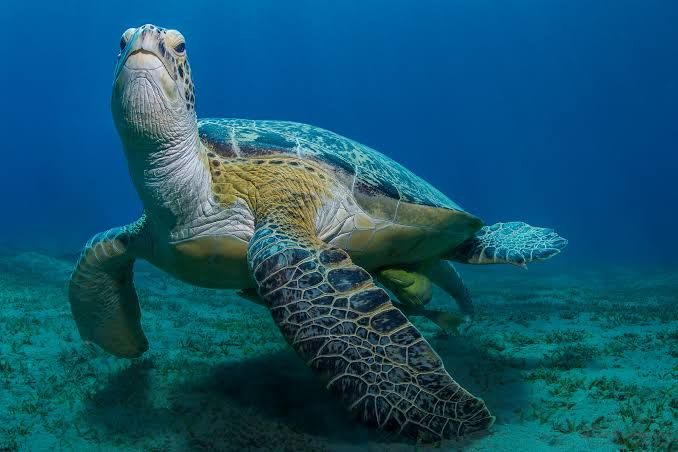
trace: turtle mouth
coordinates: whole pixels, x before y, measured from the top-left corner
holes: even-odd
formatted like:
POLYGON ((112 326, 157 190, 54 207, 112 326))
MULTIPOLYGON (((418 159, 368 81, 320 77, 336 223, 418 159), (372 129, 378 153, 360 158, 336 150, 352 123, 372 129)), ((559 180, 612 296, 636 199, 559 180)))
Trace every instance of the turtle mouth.
POLYGON ((131 71, 144 70, 151 71, 165 66, 158 56, 151 52, 143 49, 139 49, 131 53, 126 59, 124 63, 124 68, 131 71))
POLYGON ((167 74, 162 74, 174 80, 171 68, 169 68, 167 63, 158 55, 154 52, 143 48, 136 48, 138 49, 124 51, 119 57, 114 76, 114 85, 123 73, 127 73, 128 76, 135 72, 138 73, 145 71, 149 73, 156 72, 163 66, 167 74))
POLYGON ((135 83, 140 79, 144 79, 150 82, 154 85, 160 88, 160 92, 164 93, 163 100, 173 102, 177 100, 178 94, 176 83, 174 79, 161 58, 153 52, 143 49, 138 49, 129 53, 120 65, 120 68, 114 83, 114 98, 136 94, 146 96, 151 93, 137 88, 146 87, 149 85, 135 83))

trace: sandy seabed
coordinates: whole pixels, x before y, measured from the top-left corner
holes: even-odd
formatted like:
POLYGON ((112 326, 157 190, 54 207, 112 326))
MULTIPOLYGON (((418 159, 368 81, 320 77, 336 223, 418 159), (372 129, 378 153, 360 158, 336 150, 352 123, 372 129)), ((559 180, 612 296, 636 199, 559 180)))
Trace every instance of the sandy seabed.
MULTIPOLYGON (((115 451, 252 450, 380 450, 557 451, 678 450, 678 271, 643 271, 632 268, 570 268, 546 263, 528 269, 459 266, 476 303, 477 317, 456 335, 446 333, 422 317, 412 319, 441 356, 452 376, 487 403, 498 419, 489 433, 478 437, 425 446, 401 442, 398 437, 363 428, 351 419, 284 342, 266 309, 240 298, 235 292, 200 289, 185 285, 143 263, 137 264, 136 279, 150 349, 142 359, 117 359, 80 341, 67 301, 67 282, 75 260, 29 252, 13 252, 0 257, 0 451, 83 450, 115 451)), ((455 302, 439 291, 430 305, 437 309, 456 310, 455 302)))

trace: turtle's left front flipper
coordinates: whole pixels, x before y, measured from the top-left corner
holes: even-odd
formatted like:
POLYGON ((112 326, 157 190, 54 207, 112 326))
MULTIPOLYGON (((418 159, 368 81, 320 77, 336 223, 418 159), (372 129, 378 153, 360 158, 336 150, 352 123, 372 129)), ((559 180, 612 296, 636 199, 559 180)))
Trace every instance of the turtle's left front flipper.
POLYGON ((69 287, 69 302, 81 337, 98 345, 108 352, 120 357, 138 357, 148 349, 148 342, 141 329, 139 304, 133 281, 133 265, 136 258, 148 245, 144 226, 146 217, 142 217, 137 222, 98 234, 89 241, 81 255, 72 275, 69 287))
POLYGON ((312 228, 290 224, 295 221, 284 212, 260 222, 249 245, 248 262, 259 292, 269 308, 284 337, 316 373, 327 382, 327 386, 365 424, 426 441, 432 441, 461 436, 467 433, 488 428, 494 419, 481 399, 474 397, 451 378, 435 351, 400 311, 394 307, 385 291, 375 286, 369 274, 360 267, 353 265, 347 253, 327 245, 314 236, 312 228))
POLYGON ((536 227, 531 226, 523 222, 506 222, 483 227, 474 235, 459 245, 445 258, 449 260, 472 264, 484 264, 507 263, 525 267, 527 263, 549 259, 562 251, 568 243, 566 239, 558 235, 553 229, 536 227))

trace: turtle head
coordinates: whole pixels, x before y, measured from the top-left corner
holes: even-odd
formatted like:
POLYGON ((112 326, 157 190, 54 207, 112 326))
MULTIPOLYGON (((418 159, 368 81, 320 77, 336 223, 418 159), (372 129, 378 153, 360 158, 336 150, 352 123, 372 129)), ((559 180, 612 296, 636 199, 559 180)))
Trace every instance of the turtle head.
POLYGON ((137 28, 130 28, 123 33, 120 42, 120 52, 115 70, 111 105, 115 123, 124 144, 143 145, 153 146, 181 142, 184 136, 188 137, 197 126, 194 104, 194 87, 186 54, 186 45, 184 37, 180 32, 148 24, 137 28))

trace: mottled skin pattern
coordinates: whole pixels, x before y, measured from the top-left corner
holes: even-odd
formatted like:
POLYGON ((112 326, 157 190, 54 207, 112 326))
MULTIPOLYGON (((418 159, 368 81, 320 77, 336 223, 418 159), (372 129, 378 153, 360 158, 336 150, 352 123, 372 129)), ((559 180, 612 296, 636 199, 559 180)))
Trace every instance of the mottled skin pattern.
MULTIPOLYGON (((266 305, 287 341, 363 423, 430 442, 488 428, 494 420, 482 400, 471 395, 451 379, 438 356, 381 288, 376 287, 369 272, 379 273, 381 281, 399 295, 404 312, 414 312, 429 300, 433 282, 455 297, 466 313, 471 313, 470 297, 456 271, 445 259, 482 263, 505 261, 520 262, 543 259, 559 251, 566 242, 548 231, 523 225, 518 235, 496 241, 497 235, 426 182, 378 152, 323 129, 297 123, 224 119, 197 120, 193 84, 183 36, 177 31, 147 25, 124 32, 111 97, 112 114, 128 161, 130 177, 146 209, 137 222, 96 235, 86 246, 73 273, 69 290, 70 305, 81 336, 119 357, 139 357, 149 346, 141 328, 139 303, 132 279, 135 259, 143 259, 188 283, 207 287, 241 289, 248 298, 266 305), (489 254, 489 242, 498 251, 504 246, 520 252, 489 254)), ((422 314, 440 324, 456 325, 457 319, 428 311, 422 314)))
POLYGON ((484 227, 474 235, 455 248, 448 258, 460 262, 474 264, 509 263, 523 267, 526 263, 548 259, 557 254, 567 245, 567 240, 559 236, 552 229, 534 227, 522 222, 506 222, 484 227))
POLYGON ((352 264, 348 254, 313 238, 310 232, 288 226, 284 212, 279 215, 274 212, 258 226, 248 251, 249 261, 261 295, 271 310, 272 315, 287 340, 314 371, 326 381, 328 386, 363 423, 426 441, 435 441, 487 428, 494 420, 483 402, 460 387, 446 372, 439 357, 400 311, 394 307, 385 291, 376 287, 367 271, 352 264))

